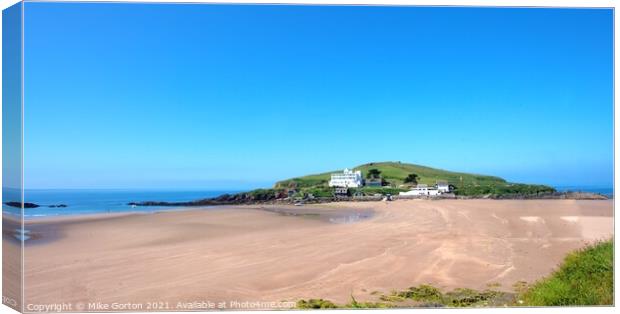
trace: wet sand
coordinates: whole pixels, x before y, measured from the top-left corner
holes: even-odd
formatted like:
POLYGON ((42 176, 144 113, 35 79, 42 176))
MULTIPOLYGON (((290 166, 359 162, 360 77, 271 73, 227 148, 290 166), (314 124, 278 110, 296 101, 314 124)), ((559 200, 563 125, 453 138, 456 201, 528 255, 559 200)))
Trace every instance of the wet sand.
POLYGON ((81 304, 90 302, 147 304, 151 302, 167 302, 165 310, 178 310, 176 302, 293 301, 304 298, 324 298, 340 303, 349 302, 351 294, 361 301, 377 301, 376 291, 384 293, 424 283, 448 289, 460 287, 483 289, 491 284, 499 285, 496 289, 510 291, 517 281, 532 282, 550 273, 568 252, 594 241, 611 237, 613 233, 613 201, 543 200, 400 200, 392 202, 348 202, 286 208, 241 206, 232 208, 168 212, 108 217, 30 222, 27 227, 50 239, 42 243, 28 240, 25 250, 25 303, 43 304, 62 302, 81 304), (352 220, 330 220, 344 215, 352 220))

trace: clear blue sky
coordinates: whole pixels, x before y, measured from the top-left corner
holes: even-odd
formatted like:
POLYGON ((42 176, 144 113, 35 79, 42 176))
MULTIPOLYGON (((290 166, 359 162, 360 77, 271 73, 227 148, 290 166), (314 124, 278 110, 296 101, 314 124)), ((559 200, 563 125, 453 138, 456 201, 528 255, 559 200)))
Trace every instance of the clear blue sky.
POLYGON ((353 166, 372 161, 398 160, 451 170, 497 175, 512 181, 558 185, 612 185, 613 170, 613 56, 612 11, 604 9, 511 9, 485 8, 265 6, 27 3, 25 14, 25 185, 30 188, 245 188, 270 185, 278 179, 353 166))

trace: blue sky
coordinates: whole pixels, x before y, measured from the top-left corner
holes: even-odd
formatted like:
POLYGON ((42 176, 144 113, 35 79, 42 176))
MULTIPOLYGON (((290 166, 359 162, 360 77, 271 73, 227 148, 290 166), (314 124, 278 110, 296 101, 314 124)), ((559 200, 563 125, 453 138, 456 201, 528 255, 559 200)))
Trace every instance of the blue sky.
POLYGON ((515 9, 481 8, 268 6, 27 3, 25 14, 25 186, 32 188, 245 188, 270 185, 278 179, 342 168, 374 161, 398 160, 452 170, 497 175, 512 181, 565 185, 612 185, 613 168, 613 56, 612 11, 603 9, 515 9))

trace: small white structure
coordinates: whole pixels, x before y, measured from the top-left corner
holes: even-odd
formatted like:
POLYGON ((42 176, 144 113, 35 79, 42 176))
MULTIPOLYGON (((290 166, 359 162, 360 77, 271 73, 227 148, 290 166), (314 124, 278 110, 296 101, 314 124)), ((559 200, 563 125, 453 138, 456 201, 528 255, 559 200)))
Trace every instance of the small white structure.
POLYGON ((399 195, 404 196, 437 196, 441 193, 438 189, 430 188, 425 184, 418 184, 417 186, 409 191, 405 192, 400 192, 399 195))
POLYGON ((449 193, 450 191, 449 184, 445 181, 437 181, 436 184, 437 190, 441 193, 449 193))
POLYGON ((335 173, 331 175, 331 179, 329 182, 329 187, 340 187, 355 188, 359 187, 363 185, 363 180, 361 171, 353 171, 348 169, 344 169, 343 173, 335 173))

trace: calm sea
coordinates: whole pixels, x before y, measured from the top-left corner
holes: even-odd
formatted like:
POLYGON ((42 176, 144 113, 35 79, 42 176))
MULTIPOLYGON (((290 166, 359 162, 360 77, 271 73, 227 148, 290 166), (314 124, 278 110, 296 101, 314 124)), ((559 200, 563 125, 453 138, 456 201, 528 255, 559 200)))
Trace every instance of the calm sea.
MULTIPOLYGON (((30 209, 25 209, 25 218, 48 216, 128 212, 132 211, 149 212, 168 210, 173 210, 171 207, 132 207, 126 204, 130 202, 153 201, 165 201, 174 202, 189 201, 213 197, 224 194, 234 194, 242 191, 200 191, 196 190, 186 191, 156 190, 74 190, 25 190, 25 202, 35 203, 42 207, 30 209), (52 208, 47 205, 58 205, 65 204, 67 208, 52 208)), ((613 198, 613 187, 599 187, 557 186, 557 191, 577 191, 599 193, 613 198)), ((7 206, 3 204, 3 212, 8 214, 19 215, 21 209, 7 206)), ((13 193, 5 190, 3 202, 9 201, 13 193)))
POLYGON ((561 192, 571 191, 576 192, 585 192, 596 193, 604 195, 613 199, 614 195, 613 187, 593 186, 557 186, 556 189, 557 190, 561 192))
MULTIPOLYGON (((189 201, 207 198, 229 193, 237 193, 241 191, 201 191, 141 190, 87 190, 83 189, 69 190, 26 190, 24 194, 25 202, 34 203, 41 206, 37 208, 25 209, 25 217, 33 217, 67 215, 128 212, 132 211, 149 212, 165 210, 171 210, 171 207, 132 207, 126 204, 130 202, 153 201, 167 201, 174 202, 189 201), (66 208, 52 208, 47 206, 65 204, 66 208)), ((3 205, 3 212, 11 214, 19 214, 20 209, 3 205)), ((8 201, 6 193, 3 202, 8 201)))

